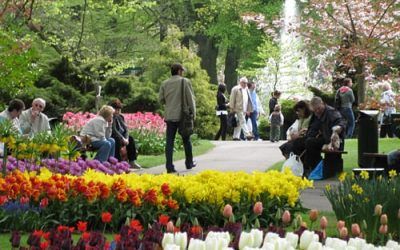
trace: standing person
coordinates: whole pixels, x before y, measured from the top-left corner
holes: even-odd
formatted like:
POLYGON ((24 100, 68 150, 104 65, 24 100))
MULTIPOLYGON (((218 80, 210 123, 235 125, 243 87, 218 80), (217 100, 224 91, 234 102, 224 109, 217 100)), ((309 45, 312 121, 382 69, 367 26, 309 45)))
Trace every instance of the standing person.
POLYGON ((232 88, 230 98, 229 105, 231 112, 236 113, 239 122, 238 126, 234 128, 233 140, 240 140, 240 134, 242 130, 247 140, 254 139, 246 124, 245 115, 249 115, 253 110, 252 102, 251 102, 249 90, 247 89, 247 85, 248 81, 246 77, 242 77, 239 81, 239 84, 232 88))
POLYGON ((335 96, 335 103, 341 104, 337 107, 340 112, 347 122, 346 128, 346 132, 345 134, 346 138, 351 138, 353 134, 355 123, 355 119, 354 114, 352 108, 352 106, 355 100, 354 94, 351 88, 352 86, 352 79, 350 78, 345 78, 343 82, 343 86, 339 88, 335 96))
POLYGON ((94 149, 98 150, 97 151, 95 158, 101 162, 106 162, 110 157, 114 157, 115 153, 115 140, 111 137, 113 116, 114 110, 112 106, 104 105, 99 111, 97 116, 88 121, 82 128, 80 135, 82 136, 86 136, 90 139, 90 143, 94 149))
POLYGON ((264 114, 264 109, 263 111, 262 105, 256 92, 256 83, 252 82, 249 82, 248 85, 250 96, 253 106, 253 112, 250 113, 251 124, 252 126, 252 131, 254 136, 254 140, 260 140, 258 129, 257 120, 260 115, 260 114, 264 114))
POLYGON ((274 109, 275 107, 278 103, 278 99, 280 98, 281 94, 281 92, 277 90, 275 90, 272 94, 272 96, 270 100, 269 101, 269 111, 271 115, 273 111, 274 113, 274 109))
POLYGON ((395 95, 391 88, 390 82, 386 80, 385 80, 383 84, 383 88, 384 92, 382 93, 380 102, 383 108, 383 113, 380 117, 380 138, 385 138, 387 134, 389 138, 393 138, 392 114, 396 112, 395 105, 395 95))
POLYGON ((221 137, 224 142, 226 140, 227 126, 227 117, 228 113, 227 108, 228 101, 225 95, 226 89, 226 84, 222 83, 218 85, 217 98, 217 102, 216 115, 219 117, 220 121, 220 127, 214 139, 217 140, 221 137))
MULTIPOLYGON (((195 100, 191 82, 189 79, 182 77, 184 70, 183 66, 179 63, 171 65, 171 77, 162 83, 159 92, 159 101, 165 105, 165 109, 164 118, 167 125, 166 138, 166 149, 165 147, 166 165, 167 173, 177 173, 173 164, 173 153, 175 137, 179 127, 180 121, 182 118, 182 94, 190 110, 195 118, 196 111, 195 100)), ((197 163, 193 161, 192 146, 190 136, 182 136, 182 139, 185 152, 185 164, 187 169, 191 169, 196 166, 197 163)))
POLYGON ((13 123, 13 127, 17 132, 22 134, 21 126, 20 124, 19 117, 22 112, 25 108, 25 105, 23 101, 19 99, 14 99, 10 101, 7 109, 0 113, 0 122, 4 121, 5 120, 9 120, 13 123))
POLYGON ((112 127, 112 132, 111 136, 115 141, 115 156, 119 161, 123 160, 120 152, 121 148, 125 146, 127 152, 127 156, 130 166, 134 169, 141 169, 141 166, 136 162, 137 158, 137 151, 134 138, 131 136, 129 134, 128 128, 123 115, 121 113, 122 106, 122 102, 117 98, 110 102, 110 106, 114 108, 114 111, 112 127))
POLYGON ((20 117, 21 128, 23 133, 24 134, 28 134, 31 136, 39 132, 46 131, 50 131, 50 126, 48 116, 43 113, 42 113, 46 105, 46 101, 41 98, 37 98, 32 101, 32 107, 27 110, 23 111, 20 117))
POLYGON ((281 109, 280 105, 277 104, 274 109, 274 110, 269 117, 270 125, 270 141, 273 142, 278 142, 280 138, 280 128, 283 124, 284 122, 284 118, 282 112, 281 114, 281 109))

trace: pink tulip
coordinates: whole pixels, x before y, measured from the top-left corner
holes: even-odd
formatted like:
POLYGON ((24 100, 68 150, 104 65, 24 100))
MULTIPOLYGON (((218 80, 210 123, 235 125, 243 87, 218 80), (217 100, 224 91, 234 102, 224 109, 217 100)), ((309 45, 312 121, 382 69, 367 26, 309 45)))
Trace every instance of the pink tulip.
POLYGON ((233 215, 232 206, 228 204, 226 204, 223 211, 223 216, 227 218, 229 218, 233 215))
POLYGON ((253 212, 257 215, 258 215, 258 216, 262 214, 263 210, 263 206, 262 202, 256 202, 253 208, 253 212))
POLYGON ((175 229, 173 222, 171 221, 169 221, 166 226, 166 228, 167 232, 172 233, 174 233, 174 227, 175 229))
POLYGON ((379 233, 382 234, 386 234, 388 231, 388 226, 386 225, 381 225, 379 228, 379 233))
POLYGON ((323 230, 327 228, 328 222, 327 218, 324 216, 322 216, 320 220, 320 228, 323 230))
POLYGON ((289 211, 287 210, 286 209, 282 215, 282 222, 285 224, 289 224, 291 221, 291 215, 289 211))
POLYGON ((343 220, 339 220, 337 223, 337 229, 340 231, 344 226, 345 228, 345 222, 343 220))
POLYGON ((310 220, 314 222, 315 221, 318 219, 318 214, 319 214, 318 210, 314 209, 311 209, 309 213, 309 216, 310 220))
POLYGON ((352 224, 351 229, 352 234, 354 237, 358 237, 359 236, 361 232, 360 227, 357 223, 353 223, 355 224, 352 224))
POLYGON ((339 232, 340 237, 341 239, 345 239, 348 235, 348 229, 345 227, 343 227, 339 232))

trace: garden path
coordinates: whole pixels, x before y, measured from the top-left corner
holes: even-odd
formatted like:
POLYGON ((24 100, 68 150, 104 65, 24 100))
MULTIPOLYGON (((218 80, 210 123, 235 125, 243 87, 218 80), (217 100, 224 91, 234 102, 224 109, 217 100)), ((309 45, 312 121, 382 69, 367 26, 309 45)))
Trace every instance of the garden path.
MULTIPOLYGON (((194 174, 204 170, 233 171, 243 171, 249 173, 256 171, 265 171, 275 163, 284 160, 278 146, 285 142, 273 143, 266 141, 212 141, 215 147, 205 154, 195 157, 198 164, 193 170, 185 170, 184 159, 174 162, 176 170, 182 175, 189 174, 194 174)), ((301 195, 301 199, 304 206, 308 208, 314 208, 323 211, 332 211, 331 205, 323 193, 324 186, 328 184, 334 185, 337 181, 333 180, 314 181, 314 189, 308 189, 303 191, 301 195)), ((161 165, 155 167, 138 171, 137 173, 143 173, 160 174, 166 172, 165 165, 161 165)))

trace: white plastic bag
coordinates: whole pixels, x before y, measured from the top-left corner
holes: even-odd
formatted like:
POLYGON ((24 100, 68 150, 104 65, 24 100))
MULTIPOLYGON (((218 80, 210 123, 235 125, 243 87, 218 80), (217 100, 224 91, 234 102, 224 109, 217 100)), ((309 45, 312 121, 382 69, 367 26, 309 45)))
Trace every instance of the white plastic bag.
POLYGON ((286 169, 284 168, 289 168, 293 173, 295 176, 299 176, 299 177, 303 176, 304 168, 299 156, 296 155, 292 153, 290 153, 290 155, 288 159, 284 162, 282 168, 282 172, 286 169))
POLYGON ((3 157, 4 155, 4 143, 2 142, 0 142, 0 157, 3 157))

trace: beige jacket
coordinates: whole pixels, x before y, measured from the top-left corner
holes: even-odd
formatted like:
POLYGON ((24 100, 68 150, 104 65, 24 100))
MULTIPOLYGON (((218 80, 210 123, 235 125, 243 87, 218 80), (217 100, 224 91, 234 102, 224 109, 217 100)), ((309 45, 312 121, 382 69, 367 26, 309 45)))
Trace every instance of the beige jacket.
POLYGON ((196 108, 195 99, 192 87, 191 81, 178 75, 175 75, 170 78, 162 83, 159 92, 159 99, 160 103, 165 105, 165 109, 164 118, 167 121, 180 121, 181 117, 182 106, 181 95, 182 83, 182 79, 184 79, 184 94, 186 106, 193 114, 195 119, 196 115, 196 108))
POLYGON ((253 108, 250 96, 248 89, 242 89, 240 85, 236 85, 236 86, 232 88, 231 92, 229 105, 232 112, 238 113, 239 112, 252 112, 253 110, 253 108), (245 110, 243 110, 243 96, 242 91, 247 91, 248 93, 248 102, 247 109, 245 110))

